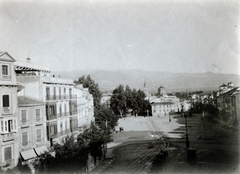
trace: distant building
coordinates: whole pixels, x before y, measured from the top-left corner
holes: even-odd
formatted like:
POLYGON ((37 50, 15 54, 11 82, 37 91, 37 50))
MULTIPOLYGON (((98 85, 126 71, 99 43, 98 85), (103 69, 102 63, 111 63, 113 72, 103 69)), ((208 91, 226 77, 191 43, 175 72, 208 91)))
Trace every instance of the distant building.
POLYGON ((166 91, 164 87, 162 86, 161 85, 158 89, 158 92, 159 96, 165 96, 166 95, 166 91))
POLYGON ((168 97, 168 95, 161 96, 163 97, 153 99, 150 101, 152 110, 152 115, 155 117, 160 117, 167 116, 172 112, 178 112, 181 107, 179 99, 171 93, 170 92, 168 97))
POLYGON ((109 91, 108 93, 102 94, 101 103, 102 104, 104 104, 108 107, 110 107, 110 100, 112 95, 109 91))

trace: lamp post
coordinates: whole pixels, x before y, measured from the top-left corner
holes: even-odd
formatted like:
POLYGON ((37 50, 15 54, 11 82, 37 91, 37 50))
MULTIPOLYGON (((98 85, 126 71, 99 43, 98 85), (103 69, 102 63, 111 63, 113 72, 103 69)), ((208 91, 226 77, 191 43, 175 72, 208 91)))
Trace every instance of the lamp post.
POLYGON ((181 104, 181 108, 182 106, 181 111, 181 118, 183 115, 183 106, 185 105, 181 104))
POLYGON ((169 112, 169 122, 171 122, 171 112, 169 112))
POLYGON ((185 112, 184 116, 185 118, 186 132, 186 147, 188 150, 189 146, 188 134, 187 127, 187 114, 185 112))

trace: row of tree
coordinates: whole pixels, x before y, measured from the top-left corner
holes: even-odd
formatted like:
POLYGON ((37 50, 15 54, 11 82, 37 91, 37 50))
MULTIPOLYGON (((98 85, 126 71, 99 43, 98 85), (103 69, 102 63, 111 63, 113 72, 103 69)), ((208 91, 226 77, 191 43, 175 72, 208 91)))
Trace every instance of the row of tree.
POLYGON ((114 89, 110 100, 110 106, 114 112, 116 114, 122 116, 130 113, 136 116, 139 115, 147 115, 149 111, 149 115, 150 114, 151 108, 151 106, 148 100, 146 100, 146 94, 141 90, 132 89, 127 85, 125 88, 124 85, 119 85, 118 87, 114 89))
POLYGON ((72 136, 68 136, 63 144, 54 144, 51 152, 46 152, 36 159, 33 163, 35 167, 36 173, 86 173, 88 165, 89 154, 94 158, 94 162, 96 165, 97 157, 103 156, 104 150, 104 144, 110 141, 110 137, 108 133, 100 129, 93 124, 91 124, 90 128, 86 130, 81 134, 78 135, 77 139, 72 136))

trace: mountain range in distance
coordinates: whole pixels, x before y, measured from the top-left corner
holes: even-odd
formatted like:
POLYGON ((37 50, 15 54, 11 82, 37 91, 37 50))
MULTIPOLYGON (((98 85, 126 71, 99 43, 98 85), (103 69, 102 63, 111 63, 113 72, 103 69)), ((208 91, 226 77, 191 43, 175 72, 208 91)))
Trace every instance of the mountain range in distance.
POLYGON ((232 82, 235 87, 240 86, 240 75, 234 74, 222 74, 209 72, 203 73, 178 73, 158 71, 152 71, 136 69, 137 70, 92 70, 66 71, 62 71, 52 72, 52 74, 58 76, 59 74, 61 78, 65 78, 75 80, 84 75, 90 75, 95 82, 99 84, 100 90, 105 91, 110 91, 114 89, 121 84, 126 86, 128 84, 131 88, 140 89, 144 89, 144 82, 150 93, 156 93, 159 87, 164 86, 167 92, 175 92, 180 91, 188 92, 200 90, 207 92, 210 92, 218 90, 220 85, 225 84, 232 82))

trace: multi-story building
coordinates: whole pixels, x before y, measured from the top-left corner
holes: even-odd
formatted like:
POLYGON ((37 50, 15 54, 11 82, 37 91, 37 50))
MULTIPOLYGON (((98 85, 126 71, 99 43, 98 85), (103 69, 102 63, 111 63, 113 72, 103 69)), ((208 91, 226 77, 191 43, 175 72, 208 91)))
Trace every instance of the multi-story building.
POLYGON ((16 166, 18 161, 18 147, 17 124, 18 110, 17 101, 17 95, 18 85, 16 79, 16 75, 14 71, 14 64, 15 60, 6 52, 0 52, 0 167, 4 170, 16 166))
POLYGON ((177 112, 179 111, 181 107, 179 99, 171 93, 167 94, 169 95, 165 95, 159 98, 156 98, 150 101, 152 110, 152 115, 156 117, 161 117, 169 115, 169 113, 173 112, 177 112))
POLYGON ((83 86, 81 85, 76 85, 74 88, 74 93, 76 93, 77 97, 77 107, 78 115, 77 113, 78 129, 81 133, 82 132, 90 126, 91 122, 93 122, 95 121, 94 117, 93 104, 93 98, 91 94, 89 93, 88 88, 83 88, 83 86))
MULTIPOLYGON (((63 79, 59 77, 54 76, 50 77, 50 71, 45 67, 32 64, 29 58, 27 62, 15 62, 15 69, 17 77, 17 81, 21 83, 25 87, 22 91, 17 94, 20 96, 27 96, 41 101, 45 103, 46 119, 46 127, 47 141, 50 146, 53 142, 60 143, 64 142, 66 136, 78 131, 81 124, 79 123, 80 119, 78 119, 78 109, 77 94, 74 85, 73 80, 67 79, 63 79)), ((80 97, 81 93, 78 93, 79 97, 80 97)))
POLYGON ((21 161, 28 164, 31 160, 33 158, 37 156, 38 156, 45 151, 47 151, 46 142, 47 142, 46 135, 46 123, 45 108, 45 104, 41 101, 24 96, 19 96, 18 99, 18 108, 19 112, 18 121, 18 126, 19 148, 19 152, 21 155, 21 161))

